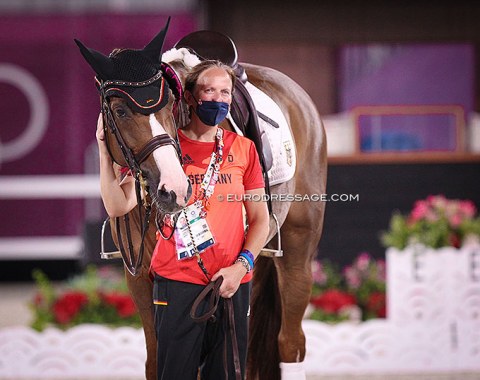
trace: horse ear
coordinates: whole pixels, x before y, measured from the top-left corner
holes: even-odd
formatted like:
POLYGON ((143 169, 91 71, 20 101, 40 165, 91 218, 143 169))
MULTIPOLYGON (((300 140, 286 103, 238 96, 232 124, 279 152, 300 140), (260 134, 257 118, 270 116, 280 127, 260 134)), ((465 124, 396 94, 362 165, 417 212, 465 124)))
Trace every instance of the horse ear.
POLYGON ((149 58, 156 62, 160 61, 161 59, 162 50, 166 35, 169 25, 171 17, 169 17, 165 26, 144 48, 143 50, 149 58))
POLYGON ((111 78, 113 71, 112 63, 110 58, 97 51, 93 49, 88 48, 82 43, 78 40, 74 39, 75 42, 80 49, 81 53, 86 60, 99 77, 103 79, 111 78))

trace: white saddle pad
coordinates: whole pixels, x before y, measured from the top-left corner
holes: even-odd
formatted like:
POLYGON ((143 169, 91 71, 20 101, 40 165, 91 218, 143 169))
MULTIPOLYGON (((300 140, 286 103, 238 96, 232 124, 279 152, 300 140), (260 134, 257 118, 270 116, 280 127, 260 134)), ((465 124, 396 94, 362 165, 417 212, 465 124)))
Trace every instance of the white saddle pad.
POLYGON ((276 128, 261 118, 258 118, 260 130, 265 132, 268 138, 272 152, 273 158, 273 163, 271 169, 267 172, 269 180, 271 186, 288 181, 294 176, 296 167, 296 153, 294 140, 286 119, 279 106, 265 93, 249 82, 248 81, 245 85, 254 103, 257 110, 278 124, 280 128, 276 128))

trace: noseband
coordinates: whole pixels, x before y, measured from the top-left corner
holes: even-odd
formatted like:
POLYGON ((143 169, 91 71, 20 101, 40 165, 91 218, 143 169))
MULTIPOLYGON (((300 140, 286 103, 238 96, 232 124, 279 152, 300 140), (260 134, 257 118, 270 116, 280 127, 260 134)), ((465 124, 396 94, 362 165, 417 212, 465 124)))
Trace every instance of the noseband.
MULTIPOLYGON (((102 115, 105 122, 104 125, 105 135, 107 136, 107 128, 113 134, 127 165, 135 179, 135 186, 139 215, 141 234, 141 241, 139 251, 137 257, 135 258, 128 213, 124 217, 125 229, 127 237, 128 249, 128 255, 122 240, 122 234, 120 224, 120 218, 116 218, 115 222, 119 248, 126 268, 132 276, 136 276, 143 260, 144 244, 145 237, 148 230, 150 217, 152 208, 146 197, 147 193, 147 184, 140 165, 147 159, 154 150, 163 146, 172 145, 175 149, 179 161, 181 165, 183 164, 181 151, 177 136, 173 138, 166 133, 155 136, 151 139, 135 154, 132 149, 128 147, 114 119, 108 99, 106 95, 107 87, 114 85, 126 87, 140 87, 147 86, 162 77, 162 71, 159 71, 156 75, 146 81, 140 82, 112 81, 106 81, 99 84, 99 88, 102 102, 102 115), (144 207, 145 213, 141 212, 144 207)), ((113 162, 115 159, 107 143, 108 150, 113 162)), ((180 101, 177 97, 176 102, 180 101)), ((175 124, 175 118, 172 118, 175 124)))

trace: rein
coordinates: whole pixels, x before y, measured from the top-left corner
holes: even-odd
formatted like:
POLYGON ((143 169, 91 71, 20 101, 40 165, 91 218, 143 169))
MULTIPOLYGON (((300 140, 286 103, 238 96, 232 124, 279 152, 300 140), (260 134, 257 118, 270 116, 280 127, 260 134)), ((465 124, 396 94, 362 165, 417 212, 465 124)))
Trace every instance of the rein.
MULTIPOLYGON (((104 129, 108 128, 115 137, 116 142, 119 147, 128 167, 135 179, 135 187, 139 217, 141 234, 140 249, 136 256, 131 233, 129 213, 123 216, 127 242, 127 248, 123 244, 120 218, 115 218, 115 224, 120 250, 124 264, 127 269, 132 276, 136 276, 143 260, 145 238, 149 227, 149 222, 152 209, 152 205, 147 199, 147 184, 140 165, 144 162, 153 151, 163 146, 172 145, 176 150, 178 159, 182 164, 182 157, 178 140, 173 138, 166 133, 155 136, 144 145, 136 155, 129 146, 128 147, 114 119, 109 103, 105 94, 105 86, 112 81, 100 84, 100 89, 102 105, 102 114, 105 122, 104 129), (145 208, 145 214, 141 211, 145 208)), ((138 82, 122 82, 122 86, 139 86, 138 82)), ((144 83, 150 83, 158 78, 160 72, 144 83)), ((110 156, 114 162, 115 159, 107 143, 107 146, 110 156)), ((107 137, 107 130, 105 134, 107 137)))
MULTIPOLYGON (((216 313, 221 296, 220 295, 220 287, 223 281, 223 277, 221 276, 215 281, 209 282, 195 300, 190 311, 190 315, 193 320, 198 323, 205 323, 210 321, 215 322, 216 318, 214 314, 216 313), (201 304, 207 300, 208 296, 208 309, 203 315, 197 315, 197 310, 201 304)), ((224 298, 224 313, 228 316, 228 320, 224 318, 224 353, 223 357, 225 374, 225 378, 228 379, 227 352, 227 338, 229 333, 231 338, 235 375, 235 380, 242 380, 239 351, 236 335, 234 312, 233 302, 231 298, 224 298)))

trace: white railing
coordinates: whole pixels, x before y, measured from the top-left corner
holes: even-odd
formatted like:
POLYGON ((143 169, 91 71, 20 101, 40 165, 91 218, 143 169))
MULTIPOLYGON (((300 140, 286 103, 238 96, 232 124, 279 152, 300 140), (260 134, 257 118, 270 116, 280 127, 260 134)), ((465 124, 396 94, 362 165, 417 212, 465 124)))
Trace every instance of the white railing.
MULTIPOLYGON (((47 199, 100 199, 99 174, 89 175, 39 175, 17 176, 0 176, 0 200, 47 199)), ((38 236, 0 237, 0 259, 7 260, 20 260, 67 259, 78 258, 82 249, 82 239, 78 236, 50 236, 46 237, 38 236)))

